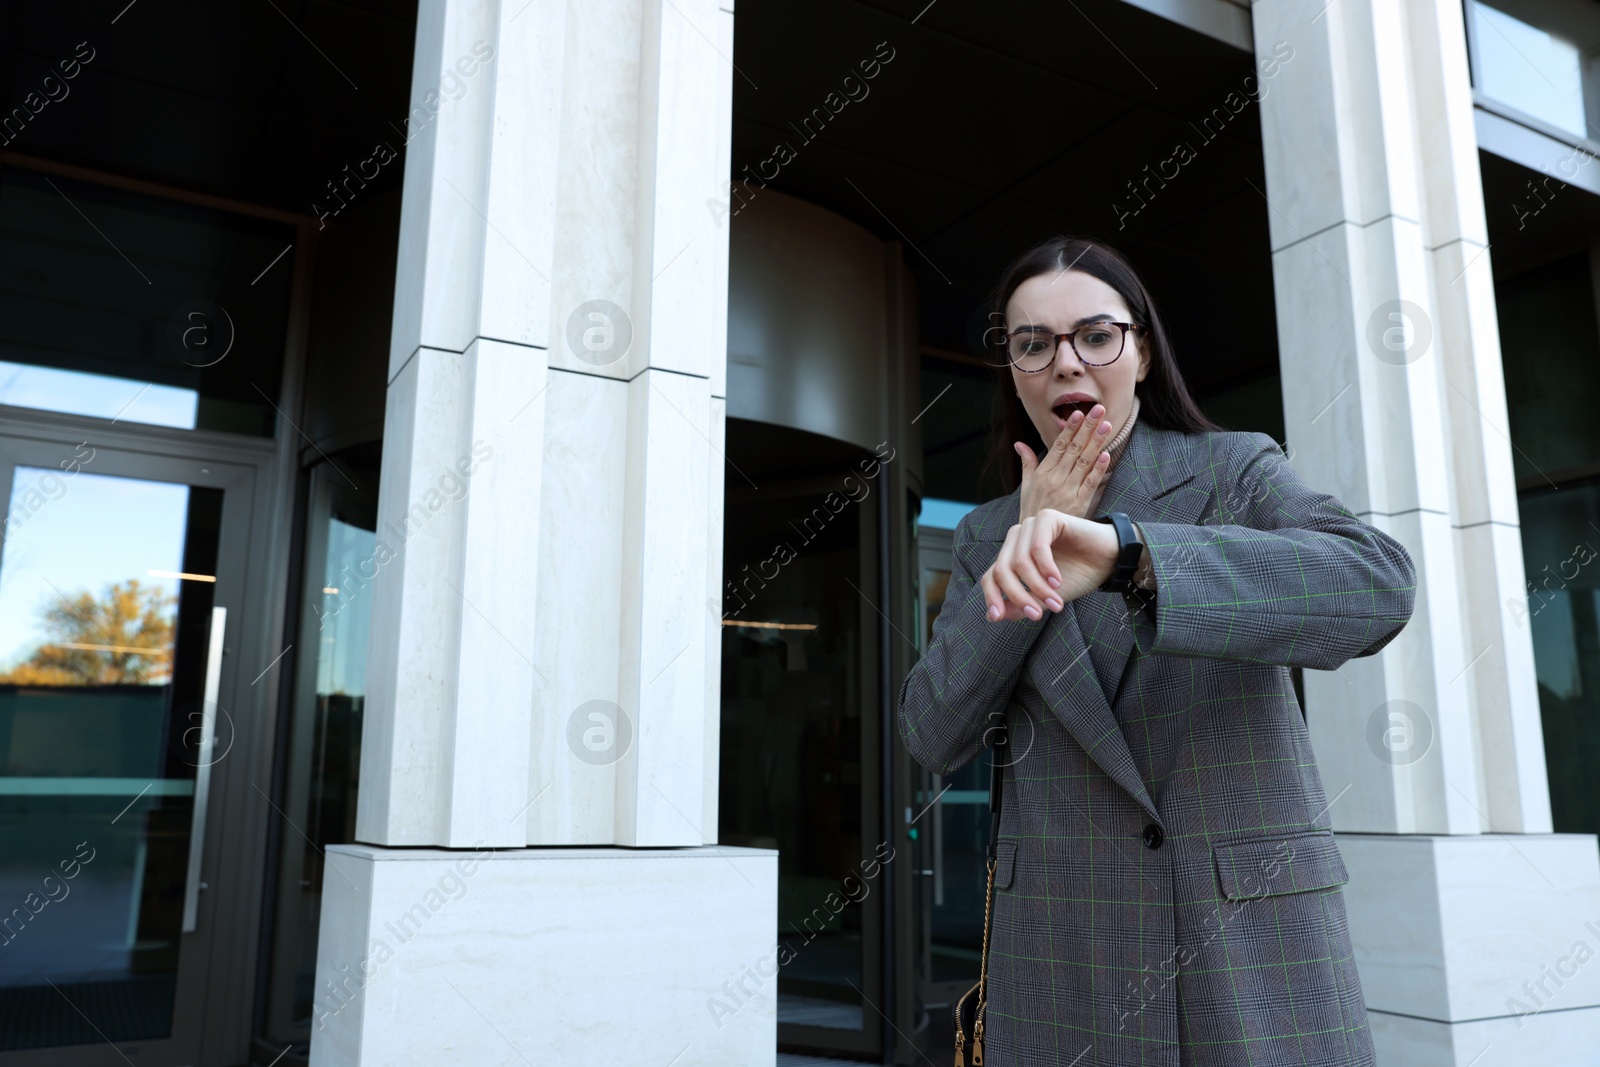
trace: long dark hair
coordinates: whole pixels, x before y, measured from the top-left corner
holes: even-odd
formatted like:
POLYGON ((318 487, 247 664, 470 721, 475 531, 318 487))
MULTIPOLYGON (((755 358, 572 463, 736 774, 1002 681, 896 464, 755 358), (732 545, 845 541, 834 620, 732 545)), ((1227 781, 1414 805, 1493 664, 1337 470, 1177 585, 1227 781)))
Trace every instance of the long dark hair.
POLYGON ((1136 386, 1140 404, 1138 419, 1155 427, 1188 433, 1224 430, 1199 409, 1181 376, 1166 330, 1149 291, 1130 262, 1112 246, 1089 237, 1056 236, 1024 252, 1007 267, 991 297, 988 324, 981 343, 987 357, 997 365, 990 443, 984 474, 996 469, 1008 493, 1020 483, 1021 465, 1012 444, 1020 439, 1042 457, 1045 446, 1015 390, 1005 346, 1005 309, 1017 287, 1037 275, 1068 270, 1083 271, 1115 289, 1130 311, 1133 321, 1147 327, 1151 365, 1145 379, 1136 386))

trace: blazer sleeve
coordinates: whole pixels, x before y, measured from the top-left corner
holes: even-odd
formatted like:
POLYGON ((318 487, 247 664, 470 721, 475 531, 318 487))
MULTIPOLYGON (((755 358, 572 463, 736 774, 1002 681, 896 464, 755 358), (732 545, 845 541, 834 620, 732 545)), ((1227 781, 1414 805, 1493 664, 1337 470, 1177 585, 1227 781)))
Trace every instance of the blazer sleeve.
POLYGON ((1155 576, 1154 620, 1145 611, 1132 615, 1135 643, 1141 654, 1168 654, 1327 670, 1336 669, 1350 658, 1376 654, 1398 634, 1413 613, 1416 573, 1410 554, 1395 538, 1357 519, 1339 501, 1306 485, 1268 434, 1244 433, 1214 469, 1220 475, 1201 525, 1140 521, 1155 576))
POLYGON ((1026 657, 1051 616, 1047 611, 1041 620, 988 621, 979 579, 997 556, 1002 543, 972 538, 968 514, 959 522, 953 539, 952 570, 943 605, 933 624, 930 644, 900 686, 897 720, 899 732, 911 755, 919 764, 941 776, 953 773, 972 759, 984 746, 990 714, 1006 708, 1021 674, 1026 657))

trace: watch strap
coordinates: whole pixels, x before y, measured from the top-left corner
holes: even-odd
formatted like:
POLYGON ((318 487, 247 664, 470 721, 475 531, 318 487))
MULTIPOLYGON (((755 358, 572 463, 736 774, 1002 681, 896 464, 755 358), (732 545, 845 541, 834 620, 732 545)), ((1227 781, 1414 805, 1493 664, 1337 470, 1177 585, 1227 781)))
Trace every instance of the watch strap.
POLYGON ((1114 511, 1098 517, 1096 521, 1110 524, 1116 532, 1118 540, 1118 554, 1112 573, 1097 591, 1129 593, 1134 591, 1133 577, 1142 556, 1144 547, 1130 518, 1123 512, 1114 511))

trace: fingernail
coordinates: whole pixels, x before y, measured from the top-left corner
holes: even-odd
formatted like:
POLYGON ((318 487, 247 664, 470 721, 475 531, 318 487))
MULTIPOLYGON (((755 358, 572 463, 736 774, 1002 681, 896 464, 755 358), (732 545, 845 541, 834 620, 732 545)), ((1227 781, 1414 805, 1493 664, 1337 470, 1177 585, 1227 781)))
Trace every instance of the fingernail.
POLYGON ((1058 612, 1062 610, 1064 605, 1060 599, 1053 597, 1047 599, 1046 603, 1052 610, 1058 612))
POLYGON ((999 606, 991 606, 989 609, 988 615, 991 620, 998 620, 1001 614, 1001 610, 999 606))
POLYGON ((1042 616, 1038 608, 1032 605, 1025 605, 1023 608, 1024 613, 1031 619, 1037 620, 1042 616))
POLYGON ((1048 583, 1050 584, 1052 588, 1059 588, 1061 584, 1059 580, 1052 576, 1047 578, 1048 583))
POLYGON ((1110 432, 1110 424, 1102 422, 1097 429, 1097 436, 1103 436, 1110 432))

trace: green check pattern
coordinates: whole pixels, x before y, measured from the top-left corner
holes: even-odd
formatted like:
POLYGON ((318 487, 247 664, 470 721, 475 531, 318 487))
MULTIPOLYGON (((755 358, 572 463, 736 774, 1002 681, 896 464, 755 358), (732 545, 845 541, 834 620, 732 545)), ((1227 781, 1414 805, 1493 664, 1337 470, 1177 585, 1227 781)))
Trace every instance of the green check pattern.
MULTIPOLYGON (((1411 617, 1417 579, 1406 548, 1301 481, 1271 437, 1253 433, 1181 434, 1138 423, 1107 484, 1100 510, 1124 510, 1143 530, 1157 580, 1154 594, 1091 593, 1039 621, 988 622, 978 582, 1018 517, 1017 492, 974 509, 956 529, 952 575, 930 646, 900 687, 897 726, 915 760, 947 775, 983 751, 989 726, 1002 715, 1009 726, 991 950, 985 1062, 1003 1067, 1119 1065, 1186 1067, 1373 1065, 1374 1054, 1341 891, 1348 876, 1332 834, 1329 805, 1288 673, 1291 666, 1328 670, 1387 646, 1411 617)), ((1353 709, 1347 728, 1362 730, 1364 715, 1353 709)))

